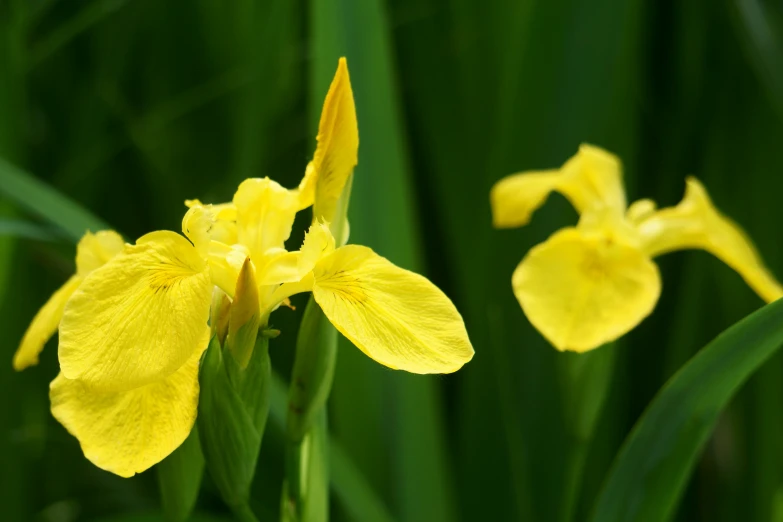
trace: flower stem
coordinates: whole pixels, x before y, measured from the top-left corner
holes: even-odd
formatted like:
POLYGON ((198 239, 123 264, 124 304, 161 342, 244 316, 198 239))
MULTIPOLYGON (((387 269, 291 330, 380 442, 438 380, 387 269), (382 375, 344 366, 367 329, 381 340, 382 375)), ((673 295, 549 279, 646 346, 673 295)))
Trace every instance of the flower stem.
POLYGON ((250 508, 248 504, 243 504, 236 506, 232 506, 232 510, 236 518, 240 522, 259 522, 258 520, 250 508))
POLYGON ((563 390, 565 423, 569 431, 570 445, 565 467, 560 522, 572 522, 575 517, 582 485, 587 454, 594 435, 596 425, 604 406, 607 393, 611 384, 615 358, 615 348, 613 344, 609 344, 587 353, 581 354, 565 353, 561 355, 562 361, 560 369, 563 390))
POLYGON ((330 392, 336 359, 337 341, 337 332, 311 297, 304 314, 299 332, 296 355, 289 393, 289 404, 286 434, 286 478, 284 483, 281 516, 282 522, 326 522, 328 518, 328 434, 326 418, 326 403, 330 392))

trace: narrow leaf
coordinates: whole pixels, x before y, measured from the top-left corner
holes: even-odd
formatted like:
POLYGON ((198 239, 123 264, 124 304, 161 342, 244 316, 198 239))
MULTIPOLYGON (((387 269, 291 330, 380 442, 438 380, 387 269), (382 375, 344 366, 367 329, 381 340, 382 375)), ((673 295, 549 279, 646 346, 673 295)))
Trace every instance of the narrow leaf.
POLYGON ((95 231, 110 228, 104 222, 90 212, 64 196, 51 187, 0 158, 0 193, 39 217, 48 221, 64 231, 73 241, 78 241, 87 230, 95 231))
POLYGON ((728 329, 690 360, 661 390, 649 406, 629 436, 615 461, 607 482, 598 499, 592 521, 608 522, 632 520, 636 522, 658 522, 667 519, 673 512, 697 460, 714 427, 720 413, 739 388, 783 343, 783 299, 766 306, 728 329))

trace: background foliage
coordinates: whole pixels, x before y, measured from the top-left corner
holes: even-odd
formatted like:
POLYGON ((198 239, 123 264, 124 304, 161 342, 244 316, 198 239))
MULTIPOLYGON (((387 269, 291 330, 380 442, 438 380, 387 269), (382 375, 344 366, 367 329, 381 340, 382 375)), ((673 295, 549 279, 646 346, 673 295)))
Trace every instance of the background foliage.
MULTIPOLYGON (((474 2, 466 0, 155 1, 151 0, 0 0, 0 157, 56 187, 132 239, 152 229, 179 229, 185 197, 227 201, 242 178, 267 175, 294 187, 314 149, 314 124, 338 55, 348 56, 358 109, 361 143, 351 208, 352 242, 367 244, 400 265, 422 271, 452 297, 464 315, 477 355, 460 373, 445 377, 417 377, 383 369, 346 343, 341 346, 330 410, 334 472, 349 478, 334 488, 333 519, 360 521, 350 503, 366 485, 378 494, 377 517, 405 521, 558 520, 568 444, 556 374, 558 355, 528 324, 510 290, 510 274, 528 248, 577 218, 564 199, 554 196, 528 228, 497 232, 490 228, 488 188, 511 171, 559 166, 584 140, 614 150, 624 160, 629 198, 650 197, 667 206, 682 198, 685 176, 693 173, 705 182, 719 208, 746 227, 774 272, 783 277, 781 144, 783 136, 783 10, 772 0, 587 0, 474 2)), ((154 471, 126 481, 98 470, 82 457, 78 444, 48 413, 48 383, 58 371, 53 341, 36 368, 14 375, 9 361, 34 311, 74 268, 71 239, 0 197, 0 355, 8 362, 0 367, 0 502, 4 521, 161 520, 154 471)), ((761 304, 735 273, 704 253, 677 253, 660 260, 665 290, 654 314, 618 344, 609 398, 590 449, 577 519, 586 517, 620 443, 657 390, 698 348, 761 304)), ((778 354, 745 385, 722 416, 679 507, 677 521, 783 520, 783 360, 778 354)), ((255 484, 255 511, 266 520, 276 518, 282 467, 280 422, 268 429, 255 484)), ((278 311, 272 319, 284 333, 270 345, 273 365, 286 376, 304 299, 296 312, 278 311)), ((207 478, 198 505, 200 520, 219 520, 227 514, 207 478)), ((304 215, 291 241, 298 244, 308 218, 304 215)))

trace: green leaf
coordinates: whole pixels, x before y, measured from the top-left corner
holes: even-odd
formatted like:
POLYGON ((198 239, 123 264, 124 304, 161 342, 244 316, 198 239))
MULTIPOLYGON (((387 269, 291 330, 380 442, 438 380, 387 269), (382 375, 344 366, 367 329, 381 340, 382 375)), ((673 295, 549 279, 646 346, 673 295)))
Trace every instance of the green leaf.
POLYGON ((663 387, 636 425, 616 459, 608 480, 596 503, 593 522, 616 522, 632 520, 636 522, 659 522, 671 516, 703 447, 711 434, 720 413, 739 388, 783 343, 783 299, 757 311, 728 329, 695 356, 663 387))
POLYGON ((777 110, 779 117, 783 118, 783 28, 778 22, 778 17, 768 11, 763 2, 756 0, 733 0, 735 23, 741 38, 745 41, 747 51, 751 62, 770 100, 777 110))
POLYGON ((52 241, 57 237, 49 230, 39 225, 22 220, 16 219, 6 219, 0 218, 0 236, 10 236, 43 241, 52 241))
POLYGON ((62 229, 73 241, 78 241, 87 230, 97 231, 110 228, 104 222, 90 212, 64 196, 54 189, 6 161, 0 157, 0 193, 32 213, 62 229))

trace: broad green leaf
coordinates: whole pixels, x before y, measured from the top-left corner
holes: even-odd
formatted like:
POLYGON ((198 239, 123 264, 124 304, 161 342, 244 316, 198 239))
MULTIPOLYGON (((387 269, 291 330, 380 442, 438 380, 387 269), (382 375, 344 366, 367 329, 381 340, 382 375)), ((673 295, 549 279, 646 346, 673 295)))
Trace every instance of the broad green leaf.
POLYGON ((766 306, 731 327, 704 348, 667 382, 649 406, 634 428, 617 457, 605 486, 596 503, 593 522, 618 522, 632 520, 636 522, 661 522, 671 516, 704 445, 707 441, 722 410, 744 382, 783 344, 783 299, 766 306))

